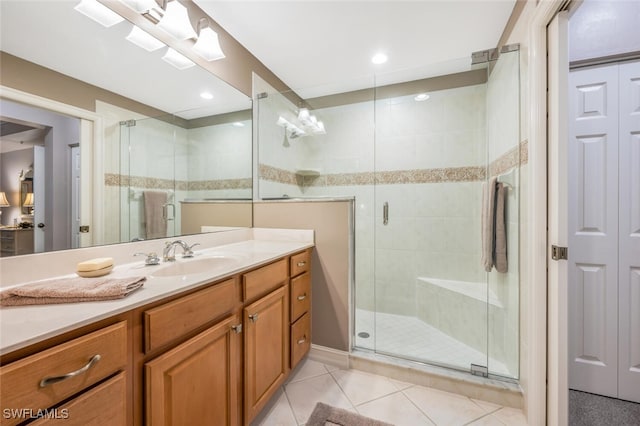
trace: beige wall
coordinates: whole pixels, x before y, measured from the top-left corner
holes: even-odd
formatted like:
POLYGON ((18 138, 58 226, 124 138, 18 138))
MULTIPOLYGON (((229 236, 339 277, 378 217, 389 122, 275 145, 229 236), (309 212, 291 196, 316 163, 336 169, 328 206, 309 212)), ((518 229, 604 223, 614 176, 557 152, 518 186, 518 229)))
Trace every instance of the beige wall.
POLYGON ((315 247, 312 260, 312 343, 318 345, 345 351, 349 350, 350 271, 351 251, 353 235, 352 222, 353 200, 345 201, 320 202, 316 201, 255 202, 254 207, 254 227, 273 228, 313 229, 315 233, 315 247))
POLYGON ((228 202, 209 203, 195 202, 181 202, 181 233, 186 234, 202 233, 201 226, 208 226, 237 227, 252 227, 252 201, 234 203, 228 202))

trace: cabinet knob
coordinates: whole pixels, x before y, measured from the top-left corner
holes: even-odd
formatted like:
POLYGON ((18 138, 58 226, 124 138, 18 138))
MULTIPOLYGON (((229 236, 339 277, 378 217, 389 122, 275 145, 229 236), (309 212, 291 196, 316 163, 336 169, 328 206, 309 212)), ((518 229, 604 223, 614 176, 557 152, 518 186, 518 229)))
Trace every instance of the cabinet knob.
POLYGON ((84 373, 94 366, 101 358, 100 354, 95 354, 89 361, 86 365, 81 368, 77 370, 63 375, 50 377, 46 377, 41 380, 39 384, 40 388, 41 388, 72 378, 84 373))
POLYGON ((305 294, 298 296, 297 295, 297 300, 300 301, 304 301, 302 300, 306 299, 306 292, 305 294))
POLYGON ((298 267, 302 267, 306 265, 306 261, 299 261, 301 262, 297 262, 297 265, 298 267))
POLYGON ((237 334, 241 334, 242 332, 242 324, 239 324, 231 326, 232 330, 237 334))
POLYGON ((249 315, 248 317, 252 322, 256 322, 258 318, 258 314, 257 313, 255 314, 249 315))
POLYGON ((297 343, 298 345, 302 344, 306 342, 306 335, 304 335, 303 338, 298 340, 297 343))

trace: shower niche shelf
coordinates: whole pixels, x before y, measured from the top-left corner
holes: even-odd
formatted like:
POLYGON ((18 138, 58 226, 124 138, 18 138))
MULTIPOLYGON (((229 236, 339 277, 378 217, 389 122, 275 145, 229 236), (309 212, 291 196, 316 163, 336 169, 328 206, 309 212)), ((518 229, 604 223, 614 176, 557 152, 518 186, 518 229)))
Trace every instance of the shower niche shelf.
POLYGON ((321 172, 321 170, 320 169, 316 169, 310 168, 304 169, 300 168, 295 170, 295 174, 300 176, 307 177, 315 177, 320 176, 321 172))

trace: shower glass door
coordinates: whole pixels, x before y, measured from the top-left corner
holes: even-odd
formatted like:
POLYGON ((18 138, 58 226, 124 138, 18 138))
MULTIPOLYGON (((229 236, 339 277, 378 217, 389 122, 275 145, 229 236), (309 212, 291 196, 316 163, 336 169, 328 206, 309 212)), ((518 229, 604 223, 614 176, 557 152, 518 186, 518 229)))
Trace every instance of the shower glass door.
POLYGON ((520 102, 519 53, 516 46, 507 46, 489 67, 470 71, 463 75, 447 75, 396 86, 377 85, 374 103, 374 207, 372 280, 356 280, 354 345, 380 354, 477 373, 512 379, 519 378, 519 317, 520 295, 519 262, 520 205, 521 169, 526 166, 526 143, 520 143, 520 102), (483 184, 489 184, 494 179, 506 186, 499 211, 503 212, 500 239, 506 246, 505 261, 506 269, 486 271, 482 261, 482 242, 483 184))
POLYGON ((487 275, 481 265, 480 214, 482 199, 482 184, 486 175, 487 146, 486 141, 486 69, 473 71, 473 78, 480 83, 458 87, 453 76, 443 76, 446 88, 428 91, 424 88, 409 94, 393 95, 384 87, 377 88, 375 103, 375 290, 374 336, 376 352, 402 358, 469 371, 471 364, 488 367, 488 308, 487 275))
POLYGON ((120 126, 121 134, 121 191, 121 241, 125 242, 152 238, 171 237, 179 234, 179 213, 176 205, 177 175, 179 168, 175 166, 180 160, 177 127, 171 124, 171 116, 161 118, 151 118, 123 121, 120 126), (154 191, 164 197, 149 215, 145 215, 145 191, 154 191), (152 220, 154 224, 147 223, 152 220))

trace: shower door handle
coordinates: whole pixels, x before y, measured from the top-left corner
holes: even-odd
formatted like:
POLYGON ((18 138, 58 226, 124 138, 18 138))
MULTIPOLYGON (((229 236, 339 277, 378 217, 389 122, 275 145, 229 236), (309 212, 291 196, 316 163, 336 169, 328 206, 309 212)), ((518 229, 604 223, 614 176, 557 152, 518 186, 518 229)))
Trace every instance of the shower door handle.
POLYGON ((387 225, 388 224, 389 216, 389 204, 388 202, 384 202, 383 207, 383 225, 387 225))

